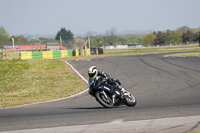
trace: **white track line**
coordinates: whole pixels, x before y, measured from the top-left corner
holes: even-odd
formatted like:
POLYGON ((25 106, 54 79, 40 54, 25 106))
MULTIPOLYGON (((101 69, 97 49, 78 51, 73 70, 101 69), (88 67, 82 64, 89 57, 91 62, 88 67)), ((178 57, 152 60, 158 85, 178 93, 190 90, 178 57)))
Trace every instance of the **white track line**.
POLYGON ((66 61, 64 62, 69 65, 72 69, 73 70, 79 75, 79 77, 83 79, 83 81, 85 81, 88 85, 88 80, 85 79, 73 66, 66 61))

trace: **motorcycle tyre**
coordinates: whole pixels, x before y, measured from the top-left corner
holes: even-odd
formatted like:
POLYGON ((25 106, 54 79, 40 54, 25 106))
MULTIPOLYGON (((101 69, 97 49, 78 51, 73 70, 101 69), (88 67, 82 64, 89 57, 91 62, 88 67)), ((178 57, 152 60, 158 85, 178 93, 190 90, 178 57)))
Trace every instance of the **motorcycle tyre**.
POLYGON ((103 107, 108 108, 112 108, 113 106, 113 102, 111 98, 108 96, 109 100, 112 101, 112 103, 110 104, 105 103, 101 98, 100 96, 101 94, 100 95, 101 91, 97 91, 95 94, 96 99, 103 107))
POLYGON ((135 106, 137 102, 134 96, 131 94, 131 97, 135 99, 135 101, 134 102, 129 100, 129 98, 125 98, 126 102, 124 103, 129 107, 134 107, 135 106))

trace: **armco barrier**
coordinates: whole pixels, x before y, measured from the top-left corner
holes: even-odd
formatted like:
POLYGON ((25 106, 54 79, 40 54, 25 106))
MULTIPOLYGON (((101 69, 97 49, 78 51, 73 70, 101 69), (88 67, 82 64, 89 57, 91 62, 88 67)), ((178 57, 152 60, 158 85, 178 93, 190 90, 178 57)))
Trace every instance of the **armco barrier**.
POLYGON ((71 57, 72 55, 72 50, 70 49, 66 50, 61 51, 61 58, 67 57, 71 57))
POLYGON ((13 52, 6 52, 5 56, 4 54, 4 59, 12 60, 13 59, 17 59, 17 61, 20 57, 20 53, 15 52, 17 53, 13 52))
POLYGON ((53 59, 53 51, 44 51, 43 54, 43 59, 53 59))
POLYGON ((66 57, 71 57, 72 55, 72 50, 67 50, 68 52, 68 56, 66 57))
POLYGON ((43 57, 43 53, 41 52, 32 52, 32 59, 42 59, 43 57))
POLYGON ((61 58, 61 51, 53 51, 53 57, 54 59, 59 58, 61 58))
POLYGON ((54 59, 59 58, 70 57, 71 55, 71 49, 67 49, 69 50, 57 51, 51 51, 35 52, 21 52, 20 55, 21 53, 21 58, 20 58, 21 60, 36 59, 54 59))
MULTIPOLYGON (((67 49, 69 50, 53 51, 35 51, 33 52, 29 51, 31 52, 14 51, 5 51, 5 53, 2 49, 0 52, 0 53, 2 57, 0 58, 7 59, 11 59, 9 60, 16 59, 26 60, 31 59, 51 59, 62 58, 74 56, 79 56, 81 52, 81 56, 87 56, 91 54, 95 54, 93 53, 93 49, 92 48, 90 52, 90 49, 83 49, 79 51, 79 49, 77 49, 73 50, 73 53, 71 49, 67 49)), ((103 50, 102 53, 103 55, 103 50)))
POLYGON ((32 52, 22 52, 21 55, 21 60, 25 60, 32 59, 32 52))
POLYGON ((61 51, 61 58, 69 57, 68 56, 68 50, 63 50, 65 51, 61 51))
MULTIPOLYGON (((20 58, 21 60, 36 59, 53 59, 60 58, 71 57, 72 55, 72 50, 65 50, 61 51, 49 51, 33 52, 21 52, 19 57, 18 55, 18 59, 20 58)), ((83 56, 87 56, 90 55, 90 49, 86 49, 85 51, 84 48, 81 52, 82 57, 83 56)), ((77 56, 75 57, 79 56, 79 49, 75 49, 74 51, 73 49, 73 56, 77 56)))
POLYGON ((90 55, 90 49, 87 49, 86 51, 86 55, 90 55))

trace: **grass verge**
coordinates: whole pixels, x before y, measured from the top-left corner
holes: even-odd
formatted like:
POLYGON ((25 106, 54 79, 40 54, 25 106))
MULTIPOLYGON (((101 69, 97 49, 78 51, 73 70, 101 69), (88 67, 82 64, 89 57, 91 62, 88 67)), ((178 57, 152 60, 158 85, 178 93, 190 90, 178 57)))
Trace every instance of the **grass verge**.
POLYGON ((134 55, 151 54, 165 53, 176 52, 185 52, 200 51, 200 46, 199 48, 198 44, 194 44, 196 45, 187 45, 171 46, 156 47, 142 48, 126 49, 118 49, 104 50, 105 55, 111 56, 124 55, 134 55))
POLYGON ((196 52, 198 53, 186 53, 174 54, 168 55, 165 57, 200 57, 200 52, 196 52))
POLYGON ((54 60, 29 60, 25 61, 17 60, 0 60, 0 108, 2 108, 20 105, 40 102, 52 100, 61 98, 76 94, 82 91, 87 88, 87 84, 84 82, 72 72, 70 67, 61 60, 59 58, 54 60))

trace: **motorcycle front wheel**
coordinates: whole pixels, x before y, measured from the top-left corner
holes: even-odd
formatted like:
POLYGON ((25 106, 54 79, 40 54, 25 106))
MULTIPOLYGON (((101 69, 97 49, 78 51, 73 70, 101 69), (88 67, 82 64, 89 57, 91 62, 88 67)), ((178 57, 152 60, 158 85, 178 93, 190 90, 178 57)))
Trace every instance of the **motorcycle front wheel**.
POLYGON ((103 107, 108 108, 112 108, 113 106, 113 102, 110 96, 106 94, 106 91, 105 93, 102 89, 102 91, 97 91, 95 94, 96 99, 103 107))
POLYGON ((135 106, 137 102, 134 96, 130 93, 129 97, 125 98, 126 99, 126 103, 125 104, 130 107, 134 107, 135 106))

